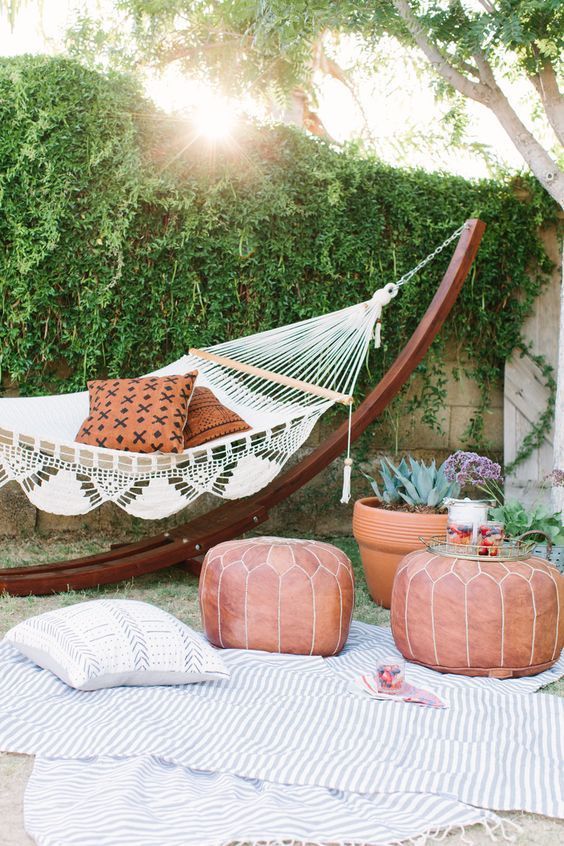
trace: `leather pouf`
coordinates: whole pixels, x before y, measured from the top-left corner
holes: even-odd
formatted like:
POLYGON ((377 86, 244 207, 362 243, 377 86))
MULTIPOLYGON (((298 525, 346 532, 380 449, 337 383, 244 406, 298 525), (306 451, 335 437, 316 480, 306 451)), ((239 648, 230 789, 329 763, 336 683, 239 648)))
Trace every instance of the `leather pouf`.
POLYGON ((406 659, 440 671, 467 675, 505 678, 532 675, 548 668, 558 659, 564 642, 564 577, 544 560, 532 557, 525 561, 498 561, 490 558, 480 561, 434 554, 426 549, 411 553, 402 560, 395 577, 392 594, 391 627, 396 645, 406 659))
POLYGON ((354 605, 354 577, 350 560, 342 551, 331 545, 317 541, 262 537, 222 543, 210 550, 205 557, 200 578, 199 596, 204 631, 210 642, 219 647, 263 650, 274 652, 328 656, 338 653, 347 639, 354 605))

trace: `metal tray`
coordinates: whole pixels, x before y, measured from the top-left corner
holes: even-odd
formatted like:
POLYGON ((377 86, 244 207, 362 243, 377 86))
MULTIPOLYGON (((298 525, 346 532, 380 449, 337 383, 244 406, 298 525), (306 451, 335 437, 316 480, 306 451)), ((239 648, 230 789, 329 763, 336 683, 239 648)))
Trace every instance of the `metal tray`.
POLYGON ((505 540, 501 546, 497 548, 497 555, 489 554, 490 547, 487 554, 480 554, 483 544, 457 544, 447 541, 442 537, 433 537, 429 539, 420 538, 428 550, 436 554, 456 558, 463 558, 469 560, 485 561, 489 560, 496 561, 513 561, 524 560, 530 557, 536 545, 536 541, 512 540, 505 540))

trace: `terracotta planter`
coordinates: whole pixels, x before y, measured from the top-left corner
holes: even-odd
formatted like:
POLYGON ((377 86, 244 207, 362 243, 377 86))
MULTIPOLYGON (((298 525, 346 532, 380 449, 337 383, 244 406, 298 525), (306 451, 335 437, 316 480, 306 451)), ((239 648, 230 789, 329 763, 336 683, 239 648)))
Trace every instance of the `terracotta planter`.
POLYGON ((429 538, 436 535, 446 536, 447 514, 412 513, 379 508, 380 502, 375 496, 356 501, 353 516, 353 533, 358 544, 364 571, 370 594, 374 601, 386 608, 390 607, 393 580, 400 561, 407 553, 422 548, 420 537, 429 538))

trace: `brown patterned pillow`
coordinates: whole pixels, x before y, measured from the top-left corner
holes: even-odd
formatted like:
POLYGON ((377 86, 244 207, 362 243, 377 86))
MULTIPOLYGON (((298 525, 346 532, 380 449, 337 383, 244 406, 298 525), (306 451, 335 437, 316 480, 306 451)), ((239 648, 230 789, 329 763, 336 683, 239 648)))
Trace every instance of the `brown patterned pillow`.
POLYGON ((209 388, 196 387, 190 405, 188 417, 184 431, 184 445, 186 449, 198 446, 229 434, 246 431, 251 428, 239 415, 222 404, 209 388))
POLYGON ((198 371, 184 375, 108 380, 97 380, 88 382, 90 413, 77 434, 76 441, 98 447, 143 453, 160 452, 177 453, 183 451, 183 431, 187 417, 188 408, 198 371))

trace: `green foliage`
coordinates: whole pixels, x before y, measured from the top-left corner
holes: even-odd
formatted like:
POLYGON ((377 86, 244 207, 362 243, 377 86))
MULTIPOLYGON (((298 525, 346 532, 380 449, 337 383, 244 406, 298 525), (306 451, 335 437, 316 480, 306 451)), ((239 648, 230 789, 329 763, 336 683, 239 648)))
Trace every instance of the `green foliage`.
MULTIPOLYGON (((490 510, 491 519, 504 523, 506 535, 511 538, 516 538, 527 532, 534 531, 548 535, 554 545, 564 545, 564 525, 561 513, 552 512, 540 503, 529 508, 516 500, 509 500, 503 504, 490 510)), ((539 541, 543 542, 547 539, 539 535, 539 541)))
MULTIPOLYGON (((189 124, 161 115, 126 77, 94 73, 69 60, 24 57, 0 60, 0 348, 4 384, 15 383, 26 394, 83 388, 87 377, 140 375, 183 355, 190 345, 205 345, 309 317, 369 298, 374 290, 410 269, 468 217, 479 216, 489 224, 477 261, 446 328, 419 373, 418 390, 409 407, 435 425, 444 401, 441 349, 449 341, 457 344, 466 369, 479 383, 485 411, 491 387, 499 381, 504 360, 521 342, 521 326, 551 267, 538 236, 538 226, 555 219, 555 206, 531 180, 520 185, 529 192, 527 202, 517 201, 512 185, 395 169, 350 150, 339 151, 286 127, 240 126, 231 146, 212 148, 196 138, 189 124)), ((446 252, 404 288, 384 315, 382 350, 369 354, 361 391, 381 377, 420 320, 449 261, 446 252)), ((483 440, 479 413, 469 432, 469 445, 483 440)))
POLYGON ((493 49, 498 49, 502 46, 509 50, 514 51, 526 72, 532 74, 542 71, 547 62, 561 63, 564 53, 564 7, 561 0, 500 0, 494 7, 492 11, 483 23, 484 35, 493 49))
POLYGON ((440 509, 446 497, 456 497, 460 492, 460 488, 456 482, 451 482, 445 477, 444 464, 437 469, 434 459, 428 466, 424 461, 418 461, 409 456, 407 461, 403 458, 397 467, 388 457, 380 460, 380 473, 383 485, 382 492, 374 478, 365 473, 362 473, 369 481, 377 497, 383 502, 390 504, 403 504, 402 501, 412 506, 421 505, 440 509))
POLYGON ((0 14, 5 14, 11 27, 14 27, 17 16, 23 9, 26 4, 26 0, 0 0, 0 14))
MULTIPOLYGON (((353 34, 371 48, 383 36, 391 36, 410 48, 416 44, 398 0, 341 0, 337 4, 331 0, 212 0, 120 0, 118 6, 129 26, 124 28, 123 49, 130 54, 133 44, 139 58, 163 64, 179 60, 192 73, 205 71, 215 77, 224 87, 237 91, 252 85, 253 91, 286 92, 298 84, 311 88, 313 81, 312 48, 326 32, 353 34)), ((490 3, 472 3, 465 0, 409 0, 409 13, 418 21, 418 28, 458 72, 473 80, 480 78, 477 56, 497 65, 506 73, 511 67, 530 76, 539 73, 549 63, 558 71, 564 52, 564 7, 561 0, 500 0, 490 3)), ((103 26, 94 40, 92 22, 85 20, 71 34, 70 43, 77 52, 91 46, 104 49, 103 26)), ((109 50, 115 44, 116 30, 110 26, 107 31, 109 50)))
POLYGON ((508 52, 513 54, 523 69, 528 73, 538 72, 547 60, 561 60, 564 46, 564 11, 560 0, 500 0, 486 4, 472 4, 459 0, 433 0, 429 2, 420 0, 411 4, 415 13, 419 15, 427 30, 439 46, 462 71, 466 70, 464 62, 471 61, 480 53, 494 64, 506 62, 508 52))
MULTIPOLYGON (((313 81, 312 48, 326 32, 354 34, 370 49, 382 36, 391 36, 411 48, 415 42, 399 11, 400 4, 391 0, 340 0, 339 4, 330 0, 232 0, 119 0, 120 21, 81 19, 69 35, 69 48, 84 58, 84 50, 93 59, 102 52, 119 59, 119 53, 162 65, 179 60, 190 73, 209 73, 225 88, 239 93, 250 85, 254 91, 286 93, 297 85, 312 87, 313 81), (120 51, 115 49, 121 31, 120 51)), ((420 28, 456 69, 470 78, 478 78, 476 56, 481 55, 506 73, 511 65, 529 75, 539 73, 548 62, 557 68, 564 54, 564 7, 561 0, 500 0, 489 5, 448 0, 410 0, 411 13, 418 18, 420 28)), ((364 59, 370 63, 369 49, 364 59)))
POLYGON ((325 29, 324 22, 332 21, 334 16, 327 3, 316 0, 296 0, 292 4, 282 3, 270 4, 253 0, 161 0, 119 0, 117 5, 122 17, 108 21, 106 12, 99 20, 83 16, 68 33, 67 46, 72 56, 95 63, 110 58, 123 68, 122 53, 129 64, 132 58, 161 67, 176 61, 193 77, 214 78, 224 90, 239 94, 251 87, 255 96, 260 93, 282 100, 285 94, 297 85, 309 86, 312 77, 311 58, 312 41, 325 29))
MULTIPOLYGON (((394 42, 421 53, 438 81, 437 96, 453 100, 455 110, 448 115, 454 144, 461 141, 463 101, 470 98, 490 108, 541 183, 560 204, 564 203, 564 175, 559 164, 562 148, 544 149, 542 139, 550 125, 562 145, 561 96, 557 85, 564 69, 564 5, 561 0, 503 0, 477 3, 466 0, 368 0, 258 0, 119 0, 120 23, 83 19, 69 35, 67 46, 73 55, 101 67, 118 57, 119 67, 130 67, 136 62, 164 66, 176 62, 193 76, 210 77, 226 91, 264 96, 267 103, 282 101, 298 89, 316 101, 316 70, 335 75, 323 54, 327 33, 353 35, 367 66, 373 73, 378 64, 376 45, 384 39, 390 51, 394 42), (519 78, 534 90, 533 125, 540 119, 541 133, 523 143, 528 134, 499 83, 503 77, 519 78)), ((488 147, 478 141, 466 146, 487 159, 488 147)), ((347 74, 340 71, 335 76, 351 87, 347 74)))

